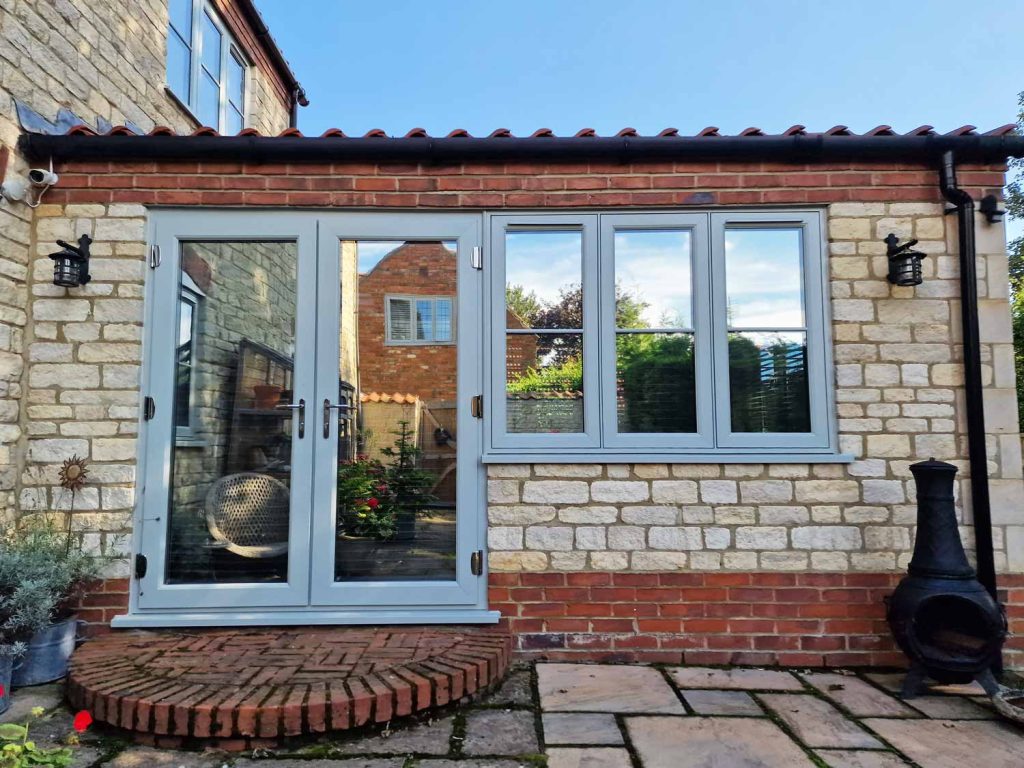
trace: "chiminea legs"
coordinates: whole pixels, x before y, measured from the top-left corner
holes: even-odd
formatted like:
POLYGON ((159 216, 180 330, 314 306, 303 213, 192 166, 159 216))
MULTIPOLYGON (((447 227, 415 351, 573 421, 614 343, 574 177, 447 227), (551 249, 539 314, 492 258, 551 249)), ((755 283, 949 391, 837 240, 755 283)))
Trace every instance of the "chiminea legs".
MULTIPOLYGON (((917 697, 926 691, 925 681, 928 676, 925 667, 917 662, 912 662, 900 689, 900 699, 911 699, 917 697)), ((999 686, 991 670, 985 669, 976 675, 975 679, 983 689, 990 697, 996 695, 999 690, 999 686)))

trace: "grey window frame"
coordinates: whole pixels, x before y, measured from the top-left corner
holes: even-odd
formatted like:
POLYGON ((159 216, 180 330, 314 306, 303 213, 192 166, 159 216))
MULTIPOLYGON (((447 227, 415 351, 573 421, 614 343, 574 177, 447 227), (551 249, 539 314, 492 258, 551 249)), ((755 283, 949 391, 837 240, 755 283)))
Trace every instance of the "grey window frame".
MULTIPOLYGON (((232 109, 227 89, 228 62, 233 58, 242 66, 242 129, 248 127, 249 101, 251 75, 251 63, 210 0, 192 0, 191 27, 189 31, 189 92, 186 96, 175 91, 166 77, 167 64, 165 55, 165 87, 199 124, 203 124, 200 118, 199 87, 202 76, 202 50, 203 44, 202 25, 203 15, 206 14, 222 36, 218 104, 218 124, 212 127, 221 133, 226 129, 228 109, 232 109)), ((168 20, 167 35, 179 35, 168 20)))
POLYGON ((717 446, 724 449, 757 449, 761 450, 802 449, 828 450, 834 448, 835 438, 829 419, 831 396, 829 382, 831 340, 825 323, 827 288, 822 247, 821 216, 818 212, 773 211, 769 212, 720 212, 711 214, 712 248, 712 280, 714 315, 715 359, 722 362, 715 367, 715 402, 717 422, 717 446), (728 329, 726 289, 725 233, 729 228, 760 229, 800 229, 804 312, 804 327, 791 330, 806 333, 808 390, 811 428, 809 433, 737 433, 732 431, 730 411, 728 329))
POLYGON ((456 317, 457 308, 455 297, 448 295, 386 294, 384 298, 385 312, 385 346, 450 346, 457 344, 456 333, 457 322, 456 317), (392 338, 391 307, 391 300, 402 300, 412 304, 410 315, 411 321, 411 327, 414 338, 406 340, 392 338), (430 340, 415 339, 416 328, 415 301, 430 300, 433 306, 431 318, 432 336, 430 340), (436 341, 436 301, 447 301, 451 309, 450 331, 451 335, 450 339, 442 341, 436 341))
POLYGON ((838 452, 832 358, 824 210, 817 208, 626 212, 604 211, 580 213, 485 213, 485 241, 491 246, 485 269, 489 272, 486 313, 491 325, 485 368, 489 404, 486 409, 484 463, 535 462, 547 463, 578 462, 850 463, 855 457, 838 452), (692 229, 693 319, 697 369, 698 433, 618 434, 614 398, 615 384, 614 233, 617 229, 682 229, 692 229), (802 234, 803 282, 811 431, 807 433, 731 433, 725 279, 725 229, 731 226, 801 228, 802 234), (583 275, 584 299, 584 432, 575 434, 511 434, 506 431, 505 388, 505 296, 504 233, 509 230, 556 230, 576 225, 584 232, 583 275))
POLYGON ((493 366, 484 366, 490 377, 488 417, 485 421, 485 445, 507 449, 533 450, 540 444, 546 449, 600 449, 600 436, 598 334, 599 328, 598 265, 597 261, 598 215, 588 214, 493 214, 487 218, 487 238, 491 244, 490 295, 491 345, 493 366), (583 390, 584 430, 576 433, 510 433, 507 429, 506 384, 505 234, 510 231, 521 232, 551 232, 580 231, 582 235, 581 270, 583 305, 583 390))
POLYGON ((604 446, 608 448, 678 449, 685 448, 711 449, 714 445, 714 415, 711 409, 700 407, 701 394, 708 392, 713 383, 710 283, 708 264, 708 220, 706 215, 683 213, 650 214, 601 214, 601 247, 599 254, 601 273, 600 289, 602 410, 604 446), (616 314, 615 293, 616 281, 614 239, 617 231, 644 231, 689 230, 691 237, 690 267, 692 314, 690 331, 694 336, 697 404, 697 433, 619 433, 616 394, 616 314))

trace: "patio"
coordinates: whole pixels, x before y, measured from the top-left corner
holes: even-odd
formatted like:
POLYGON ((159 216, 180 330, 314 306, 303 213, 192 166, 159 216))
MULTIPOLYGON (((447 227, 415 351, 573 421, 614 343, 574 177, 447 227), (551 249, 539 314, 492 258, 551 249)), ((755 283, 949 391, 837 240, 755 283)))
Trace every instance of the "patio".
MULTIPOLYGON (((724 768, 797 768, 808 765, 835 768, 959 768, 980 763, 989 768, 1019 767, 1024 749, 1024 731, 997 719, 976 687, 936 687, 928 695, 905 703, 893 695, 903 675, 897 673, 794 671, 775 669, 592 665, 540 663, 517 665, 496 692, 423 717, 356 734, 330 734, 244 754, 161 750, 129 744, 101 726, 84 736, 75 767, 217 768, 226 765, 245 768, 262 764, 295 768, 505 768, 546 765, 550 768, 680 768, 714 766, 724 768)), ((56 685, 17 691, 12 709, 2 720, 19 720, 35 704, 49 710, 34 733, 38 741, 55 741, 71 731, 70 714, 61 703, 56 685)))

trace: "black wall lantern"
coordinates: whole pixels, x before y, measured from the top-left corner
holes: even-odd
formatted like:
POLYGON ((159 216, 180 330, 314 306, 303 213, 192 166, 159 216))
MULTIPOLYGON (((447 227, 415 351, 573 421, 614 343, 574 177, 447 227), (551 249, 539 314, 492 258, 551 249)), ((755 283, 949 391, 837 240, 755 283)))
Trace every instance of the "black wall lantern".
POLYGON ((889 262, 888 279, 890 283, 900 286, 915 286, 923 283, 921 260, 927 255, 922 252, 911 250, 919 241, 914 239, 900 245, 896 234, 890 233, 884 240, 887 246, 887 254, 889 262))
POLYGON ((83 234, 78 240, 78 247, 61 240, 57 240, 57 244, 61 246, 63 250, 49 255, 54 262, 54 276, 53 281, 55 285, 66 287, 77 287, 87 284, 91 279, 88 268, 90 255, 89 249, 92 239, 87 235, 83 234))

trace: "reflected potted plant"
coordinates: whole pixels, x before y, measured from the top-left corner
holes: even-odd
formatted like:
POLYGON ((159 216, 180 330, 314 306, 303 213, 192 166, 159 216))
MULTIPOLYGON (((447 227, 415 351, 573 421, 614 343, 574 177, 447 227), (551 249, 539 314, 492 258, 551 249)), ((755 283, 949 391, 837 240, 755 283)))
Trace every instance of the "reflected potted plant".
POLYGON ((435 476, 418 468, 419 449, 412 442, 413 434, 407 422, 401 421, 393 446, 380 450, 387 462, 360 456, 353 462, 339 465, 337 486, 338 508, 338 537, 345 542, 344 556, 338 559, 338 567, 351 576, 370 570, 380 548, 388 542, 409 541, 415 538, 415 521, 417 513, 434 498, 429 492, 435 476))

